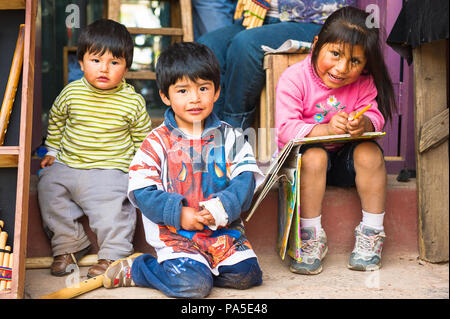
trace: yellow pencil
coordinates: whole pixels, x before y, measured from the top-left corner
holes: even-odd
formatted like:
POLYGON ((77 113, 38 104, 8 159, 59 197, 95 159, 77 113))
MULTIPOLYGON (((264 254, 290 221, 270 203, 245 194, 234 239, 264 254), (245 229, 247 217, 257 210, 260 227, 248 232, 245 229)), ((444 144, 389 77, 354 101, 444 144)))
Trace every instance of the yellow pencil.
POLYGON ((371 107, 371 104, 368 105, 363 109, 357 113, 354 117, 351 117, 347 120, 351 120, 350 121, 357 118, 363 114, 365 112, 371 107))

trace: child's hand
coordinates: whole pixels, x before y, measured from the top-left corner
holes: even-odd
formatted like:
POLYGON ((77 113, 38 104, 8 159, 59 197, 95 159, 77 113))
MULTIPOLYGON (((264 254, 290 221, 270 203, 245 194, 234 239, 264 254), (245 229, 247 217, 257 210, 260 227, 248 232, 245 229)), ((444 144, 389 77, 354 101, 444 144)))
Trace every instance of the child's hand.
POLYGON ((185 207, 183 206, 181 210, 180 223, 182 229, 193 231, 194 230, 203 230, 204 226, 205 225, 201 222, 205 220, 201 215, 200 216, 198 211, 193 208, 189 207, 185 207))
POLYGON ((216 222, 214 217, 213 216, 207 209, 204 209, 200 211, 199 210, 198 214, 200 222, 206 226, 215 225, 216 222))
POLYGON ((50 155, 45 155, 40 164, 40 167, 43 168, 50 166, 54 163, 55 159, 55 157, 50 155))
POLYGON ((339 112, 333 116, 328 124, 328 131, 329 135, 342 134, 343 134, 347 133, 347 129, 348 115, 346 112, 339 112))
POLYGON ((353 136, 359 136, 363 134, 365 130, 365 126, 367 117, 363 115, 355 119, 353 118, 357 113, 358 112, 354 111, 349 114, 350 119, 347 123, 346 128, 347 132, 353 136))

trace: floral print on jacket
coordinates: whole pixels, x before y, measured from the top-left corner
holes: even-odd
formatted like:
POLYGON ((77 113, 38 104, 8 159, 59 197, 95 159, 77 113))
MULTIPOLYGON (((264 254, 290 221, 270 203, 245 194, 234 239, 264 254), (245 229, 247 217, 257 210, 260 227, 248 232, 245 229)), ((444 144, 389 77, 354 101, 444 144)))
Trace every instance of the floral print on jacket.
POLYGON ((336 10, 345 6, 357 6, 356 0, 278 0, 278 8, 280 15, 280 21, 291 21, 309 23, 323 24, 330 14, 331 15, 336 10))

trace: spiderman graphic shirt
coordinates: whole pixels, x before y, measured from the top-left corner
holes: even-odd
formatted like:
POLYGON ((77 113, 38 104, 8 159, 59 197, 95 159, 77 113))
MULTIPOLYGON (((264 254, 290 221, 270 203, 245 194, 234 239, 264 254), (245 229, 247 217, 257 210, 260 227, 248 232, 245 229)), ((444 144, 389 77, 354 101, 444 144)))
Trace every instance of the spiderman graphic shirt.
POLYGON ((245 259, 256 256, 246 236, 240 214, 244 210, 248 209, 251 202, 254 190, 262 181, 264 177, 256 163, 251 146, 244 138, 239 129, 234 129, 220 120, 213 113, 206 119, 202 135, 198 137, 189 136, 177 128, 172 109, 168 109, 165 114, 165 122, 146 137, 130 165, 128 196, 131 202, 142 211, 142 218, 147 242, 156 249, 159 263, 168 259, 187 257, 206 264, 211 270, 213 274, 218 275, 217 268, 222 265, 233 265, 245 259), (222 207, 227 216, 227 224, 214 230, 206 227, 201 231, 188 231, 180 228, 180 219, 181 206, 186 206, 201 210, 200 203, 214 200, 222 207), (159 192, 160 197, 155 197, 145 203, 145 207, 139 207, 134 193, 143 189, 153 192, 159 192))

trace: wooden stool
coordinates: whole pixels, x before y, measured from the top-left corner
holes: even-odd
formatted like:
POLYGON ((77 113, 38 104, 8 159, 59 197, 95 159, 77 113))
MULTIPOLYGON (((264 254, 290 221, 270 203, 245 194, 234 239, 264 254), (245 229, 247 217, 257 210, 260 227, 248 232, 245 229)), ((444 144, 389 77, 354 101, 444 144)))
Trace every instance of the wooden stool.
POLYGON ((285 53, 281 54, 265 54, 263 66, 266 73, 266 83, 261 93, 259 115, 259 127, 258 134, 259 140, 258 147, 258 160, 261 162, 266 162, 270 161, 272 155, 275 151, 277 147, 275 139, 275 109, 276 87, 279 78, 285 69, 290 66, 301 61, 308 56, 309 53, 285 53))

